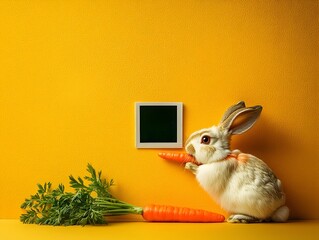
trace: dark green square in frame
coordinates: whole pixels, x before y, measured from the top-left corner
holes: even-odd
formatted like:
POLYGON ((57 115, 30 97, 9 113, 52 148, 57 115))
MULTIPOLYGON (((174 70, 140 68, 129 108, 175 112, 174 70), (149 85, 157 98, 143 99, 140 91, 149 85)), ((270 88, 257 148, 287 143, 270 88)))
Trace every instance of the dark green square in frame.
POLYGON ((183 110, 183 104, 180 102, 135 102, 136 138, 136 148, 182 148, 182 144, 183 110))
POLYGON ((161 143, 166 142, 177 142, 177 106, 140 106, 140 143, 157 142, 161 143))

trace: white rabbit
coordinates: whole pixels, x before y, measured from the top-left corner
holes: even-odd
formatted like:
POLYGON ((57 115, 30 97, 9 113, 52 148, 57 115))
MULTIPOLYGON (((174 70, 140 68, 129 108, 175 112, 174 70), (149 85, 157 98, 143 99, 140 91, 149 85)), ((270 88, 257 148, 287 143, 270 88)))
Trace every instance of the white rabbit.
POLYGON ((198 166, 192 163, 187 163, 185 168, 191 170, 195 175, 200 185, 227 211, 231 214, 227 221, 230 222, 240 222, 244 223, 268 221, 285 222, 288 218, 289 214, 289 210, 285 203, 285 195, 282 189, 280 180, 276 177, 272 171, 264 162, 253 155, 242 153, 238 150, 230 151, 229 144, 231 135, 240 134, 251 128, 259 116, 262 110, 262 106, 246 107, 243 101, 229 108, 224 115, 219 125, 197 131, 190 136, 185 145, 186 151, 190 154, 194 156, 201 165, 198 166))

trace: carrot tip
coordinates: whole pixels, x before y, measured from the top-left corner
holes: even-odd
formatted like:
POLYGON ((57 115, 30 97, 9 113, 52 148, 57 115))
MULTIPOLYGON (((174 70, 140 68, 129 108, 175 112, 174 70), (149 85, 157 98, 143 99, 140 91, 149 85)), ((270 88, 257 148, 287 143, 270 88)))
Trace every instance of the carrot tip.
POLYGON ((167 160, 179 163, 184 163, 191 162, 195 164, 200 165, 192 155, 186 153, 170 152, 161 152, 157 154, 159 155, 158 156, 166 160, 167 160))

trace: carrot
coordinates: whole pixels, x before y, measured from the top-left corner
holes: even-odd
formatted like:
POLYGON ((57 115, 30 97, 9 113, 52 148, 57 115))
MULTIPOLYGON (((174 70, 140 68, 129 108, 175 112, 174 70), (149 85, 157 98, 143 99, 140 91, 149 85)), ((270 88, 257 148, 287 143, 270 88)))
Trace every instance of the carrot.
POLYGON ((135 214, 142 215, 146 221, 179 222, 220 222, 224 221, 224 216, 206 211, 187 208, 176 207, 161 205, 151 205, 144 207, 136 206, 120 200, 116 198, 109 192, 109 188, 113 185, 113 180, 108 182, 105 178, 101 178, 102 171, 96 172, 92 165, 88 164, 87 171, 89 172, 89 176, 74 178, 71 174, 70 178, 70 187, 76 192, 65 192, 65 187, 62 183, 56 188, 52 190, 52 184, 49 182, 42 185, 38 183, 38 191, 24 202, 20 207, 27 211, 19 217, 23 223, 30 223, 49 225, 75 225, 98 224, 106 223, 105 216, 115 216, 131 214, 135 214))
POLYGON ((104 216, 109 216, 122 215, 133 214, 142 215, 145 221, 154 222, 189 222, 206 223, 223 222, 226 218, 220 214, 199 209, 195 209, 184 207, 178 207, 166 205, 157 205, 153 204, 143 207, 135 206, 117 199, 104 197, 99 197, 101 198, 97 198, 93 204, 97 209, 101 209, 101 211, 104 216))
POLYGON ((149 205, 144 207, 142 216, 146 221, 157 222, 198 222, 205 223, 222 222, 226 219, 223 215, 199 209, 194 209, 183 207, 177 207, 162 205, 149 205))
POLYGON ((195 164, 199 165, 199 164, 193 156, 189 154, 185 153, 179 153, 165 152, 161 152, 157 154, 160 155, 158 156, 166 160, 174 161, 178 163, 184 163, 191 162, 195 164))
POLYGON ((228 154, 225 159, 227 160, 233 158, 237 159, 238 157, 238 155, 234 154, 230 153, 232 154, 228 154))

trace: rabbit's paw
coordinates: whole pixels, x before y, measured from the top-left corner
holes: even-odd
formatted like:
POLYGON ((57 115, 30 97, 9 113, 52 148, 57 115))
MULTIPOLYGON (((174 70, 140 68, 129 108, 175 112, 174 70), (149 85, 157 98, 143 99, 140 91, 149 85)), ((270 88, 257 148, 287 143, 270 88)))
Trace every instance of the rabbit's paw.
POLYGON ((261 220, 247 215, 239 214, 233 214, 235 215, 231 215, 227 220, 227 222, 232 223, 258 223, 263 221, 261 220))
POLYGON ((185 169, 189 170, 194 174, 196 175, 197 170, 198 166, 196 164, 189 162, 188 161, 185 165, 185 169))

